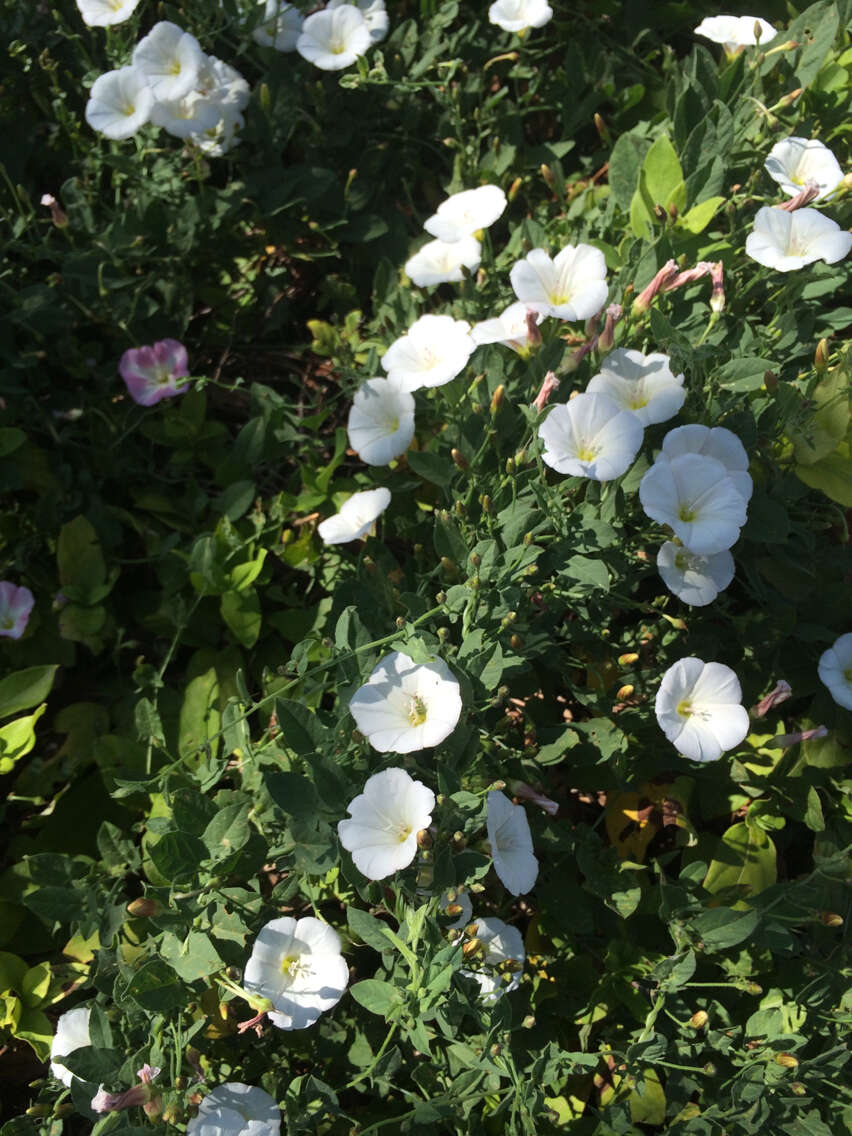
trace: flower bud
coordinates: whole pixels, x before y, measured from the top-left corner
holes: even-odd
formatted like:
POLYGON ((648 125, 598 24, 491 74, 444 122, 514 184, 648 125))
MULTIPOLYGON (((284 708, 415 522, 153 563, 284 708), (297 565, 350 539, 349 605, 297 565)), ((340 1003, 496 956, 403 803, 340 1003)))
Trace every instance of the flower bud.
POLYGON ((539 325, 539 319, 541 318, 537 312, 529 309, 526 314, 527 342, 530 348, 538 347, 542 342, 542 336, 539 325))
POLYGON ((405 619, 402 617, 397 617, 395 621, 395 625, 398 630, 402 630, 405 626, 405 619))
POLYGON ((505 467, 505 472, 510 475, 514 474, 516 471, 516 467, 514 459, 510 457, 506 460, 505 467))
POLYGON ((126 909, 129 915, 135 918, 145 918, 150 917, 158 913, 162 910, 160 905, 157 900, 149 897, 141 897, 132 901, 128 904, 126 909))
POLYGON ((431 835, 427 829, 422 829, 417 832, 416 838, 417 846, 422 850, 427 850, 432 848, 434 842, 431 835))
POLYGON ((469 469, 469 463, 462 453, 458 449, 454 448, 451 451, 451 456, 454 463, 458 469, 463 470, 469 469))
POLYGON ((556 180, 552 170, 547 164, 542 163, 540 167, 540 172, 548 187, 552 192, 556 192, 556 180))
POLYGON ((816 348, 814 358, 814 369, 821 373, 827 368, 829 355, 829 346, 827 338, 822 338, 819 342, 816 348))
POLYGON ((764 375, 764 386, 769 393, 774 393, 778 386, 778 377, 771 371, 767 371, 764 375))
POLYGON ((452 577, 457 576, 458 572, 457 564, 451 559, 445 556, 442 556, 440 562, 442 570, 444 573, 452 577))
POLYGON ((630 697, 634 692, 635 688, 633 684, 626 684, 621 686, 616 693, 616 701, 623 701, 630 697))
POLYGON ((465 959, 469 959, 482 952, 482 942, 477 938, 472 938, 462 945, 462 954, 465 959))
POLYGON ((708 1020, 708 1014, 703 1010, 699 1010, 693 1014, 689 1020, 690 1027, 694 1029, 702 1029, 706 1024, 708 1020))
POLYGON ((496 416, 503 404, 505 395, 505 386, 501 383, 495 390, 490 403, 490 414, 493 419, 496 416))
POLYGON ((435 596, 435 602, 439 605, 443 605, 446 601, 447 597, 446 592, 440 590, 435 596))
POLYGON ((628 652, 618 656, 618 663, 622 666, 629 666, 637 662, 639 658, 638 652, 628 652))
POLYGON ((462 832, 457 830, 452 834, 451 843, 454 851, 461 851, 465 849, 466 845, 466 841, 462 832))
POLYGON ((473 553, 470 557, 470 562, 473 567, 477 569, 481 566, 482 560, 481 556, 477 553, 473 553))
POLYGON ((703 1067, 703 1072, 708 1076, 715 1076, 717 1072, 717 1067, 711 1062, 707 1062, 703 1067))
POLYGON ((804 1096, 807 1090, 804 1084, 800 1082, 795 1082, 790 1085, 791 1092, 798 1096, 804 1096))
POLYGON ((34 1118, 45 1118, 51 1115, 53 1110, 49 1104, 40 1102, 27 1108, 25 1112, 26 1116, 34 1118))
POLYGON ((518 651, 522 650, 524 643, 523 638, 515 632, 510 638, 509 642, 513 650, 518 651))
POLYGON ((798 1059, 792 1055, 787 1053, 780 1053, 775 1056, 775 1063, 785 1068, 794 1068, 798 1067, 799 1063, 798 1059))
POLYGON ((463 914, 463 907, 457 903, 450 903, 444 909, 444 913, 448 918, 456 919, 463 914))
POLYGON ((513 201, 517 195, 523 183, 523 179, 517 176, 514 180, 507 193, 507 198, 509 202, 513 201))
POLYGON ((51 213, 51 218, 54 225, 59 228, 65 228, 68 224, 68 218, 53 195, 45 193, 40 200, 41 205, 48 207, 51 213))
POLYGON ((438 628, 437 635, 439 641, 443 644, 447 642, 450 636, 450 632, 449 628, 443 626, 438 628))
POLYGON ((523 1028, 529 1029, 534 1027, 535 1023, 535 1017, 530 1014, 525 1016, 522 1022, 523 1028))
POLYGON ((595 127, 602 141, 609 144, 611 137, 610 132, 603 117, 598 113, 596 112, 593 117, 595 127))
POLYGON ((844 921, 842 916, 836 913, 826 911, 821 913, 820 920, 826 927, 839 927, 843 925, 844 921))
POLYGON ((492 510, 492 504, 490 496, 485 494, 479 498, 481 507, 484 513, 490 514, 492 510))
POLYGON ((527 455, 526 450, 522 448, 516 452, 514 459, 516 466, 520 467, 525 464, 527 459, 527 455))
POLYGON ((271 96, 269 87, 266 82, 261 82, 259 90, 259 95, 261 107, 265 114, 269 113, 271 106, 271 96))
POLYGON ((476 936, 478 932, 478 924, 476 920, 464 926, 464 935, 469 938, 472 938, 476 936))

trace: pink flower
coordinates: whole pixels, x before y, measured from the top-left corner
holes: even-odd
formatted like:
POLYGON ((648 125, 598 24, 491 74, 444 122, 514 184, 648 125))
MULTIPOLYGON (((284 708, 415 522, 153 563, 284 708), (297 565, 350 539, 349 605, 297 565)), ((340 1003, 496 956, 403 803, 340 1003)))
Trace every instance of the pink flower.
POLYGON ((189 384, 179 384, 178 380, 189 375, 186 349, 178 340, 166 339, 155 344, 125 351, 119 363, 119 371, 133 400, 142 406, 152 406, 162 399, 185 393, 189 384))
POLYGON ((20 639, 27 625, 29 617, 35 602, 34 597, 30 590, 23 586, 18 587, 8 581, 1 581, 0 586, 0 636, 16 639, 20 639))

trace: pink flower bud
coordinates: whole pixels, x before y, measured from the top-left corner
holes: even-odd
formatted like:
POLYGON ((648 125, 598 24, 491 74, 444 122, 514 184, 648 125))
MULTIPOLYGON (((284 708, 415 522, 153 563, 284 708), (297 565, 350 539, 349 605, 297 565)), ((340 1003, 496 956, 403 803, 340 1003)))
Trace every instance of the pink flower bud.
POLYGON ((539 326, 540 314, 532 309, 528 309, 526 315, 527 339, 527 345, 531 348, 539 346, 542 342, 542 336, 539 326))
POLYGON ((766 743, 767 748, 778 749, 786 749, 801 742, 823 738, 828 735, 828 729, 823 725, 812 729, 800 732, 775 736, 766 743))
POLYGON ((514 782, 512 786, 514 796, 529 800, 541 807, 549 816, 556 816, 559 810, 559 804, 543 795, 524 782, 514 782))
POLYGON ((718 313, 724 310, 726 301, 723 280, 723 262, 714 262, 711 266, 711 273, 712 291, 710 305, 712 311, 718 313))
POLYGON ((553 392, 559 388, 560 383, 556 376, 552 371, 548 371, 545 377, 540 390, 533 403, 539 413, 543 410, 553 392))
POLYGON ((792 198, 785 202, 773 207, 783 211, 792 212, 800 208, 808 205, 819 196, 820 188, 814 181, 808 181, 806 185, 792 198))
POLYGON ((615 324, 619 321, 623 314, 623 310, 621 306, 617 304, 612 304, 607 307, 604 329, 598 338, 597 347, 598 350, 607 352, 612 348, 614 339, 614 330, 615 324))
POLYGON ((652 280, 633 301, 632 310, 636 313, 642 313, 649 309, 652 301, 665 283, 677 276, 677 266, 674 260, 670 259, 656 274, 652 280))
POLYGON ((752 712, 753 717, 758 718, 764 717, 768 712, 788 699, 792 694, 792 690, 790 686, 786 681, 782 679, 777 684, 773 690, 757 703, 752 712))

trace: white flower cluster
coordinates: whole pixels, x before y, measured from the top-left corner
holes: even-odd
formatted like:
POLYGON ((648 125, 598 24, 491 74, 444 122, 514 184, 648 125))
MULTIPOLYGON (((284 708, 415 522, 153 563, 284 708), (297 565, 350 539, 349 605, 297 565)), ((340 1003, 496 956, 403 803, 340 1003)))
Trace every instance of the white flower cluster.
POLYGON ((187 140, 209 156, 221 156, 232 147, 244 122, 242 114, 250 98, 249 86, 239 72, 215 57, 206 55, 195 37, 169 21, 161 21, 134 47, 131 65, 102 74, 93 83, 85 112, 86 120, 92 128, 109 138, 119 140, 129 138, 149 122, 180 138, 187 140))
POLYGON ((258 44, 283 52, 297 51, 301 56, 322 70, 335 71, 349 66, 372 45, 382 41, 387 34, 389 23, 384 0, 328 0, 325 7, 306 17, 293 5, 282 0, 257 0, 264 9, 262 22, 253 30, 253 37, 258 44))

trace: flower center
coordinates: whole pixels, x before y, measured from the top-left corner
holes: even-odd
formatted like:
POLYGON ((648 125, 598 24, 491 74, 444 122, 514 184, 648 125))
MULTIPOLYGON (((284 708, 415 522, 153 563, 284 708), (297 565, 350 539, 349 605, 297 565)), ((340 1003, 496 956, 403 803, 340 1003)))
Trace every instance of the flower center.
POLYGON ((411 825, 400 825, 397 831, 397 838, 399 843, 404 844, 411 834, 412 830, 411 825))
POLYGON ((4 630, 10 630, 14 628, 15 622, 14 617, 8 613, 3 619, 2 624, 0 624, 4 630))
POLYGON ((282 957, 281 964, 281 973, 291 979, 295 979, 308 973, 309 967, 307 963, 303 961, 302 956, 298 954, 291 954, 282 957))
POLYGON ((638 394, 633 397, 630 404, 630 408, 634 410, 645 407, 648 403, 647 397, 638 394))
POLYGON ((409 721, 412 726, 418 726, 423 724, 427 719, 427 707, 425 702, 418 694, 412 698, 409 713, 409 721))
POLYGON ((121 108, 122 113, 126 116, 129 117, 135 114, 136 112, 135 104, 129 101, 124 103, 124 104, 121 108))
POLYGON ((679 702, 676 708, 676 713, 680 716, 686 719, 692 716, 693 710, 691 702, 687 699, 684 699, 679 702))
POLYGON ((597 449, 590 445, 580 446, 577 452, 577 458, 581 461, 586 462, 590 462, 594 461, 597 455, 597 449))
POLYGON ((171 64, 170 73, 175 76, 181 74, 181 64, 178 59, 174 59, 171 64))
POLYGON ((694 522, 697 516, 697 510, 691 508, 685 504, 679 508, 678 516, 681 522, 690 523, 694 522))
POLYGON ((690 566, 690 560, 686 552, 683 551, 676 554, 674 562, 676 568, 681 571, 684 572, 688 570, 690 566))

